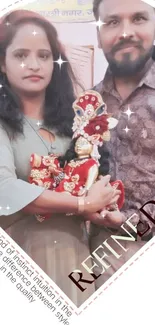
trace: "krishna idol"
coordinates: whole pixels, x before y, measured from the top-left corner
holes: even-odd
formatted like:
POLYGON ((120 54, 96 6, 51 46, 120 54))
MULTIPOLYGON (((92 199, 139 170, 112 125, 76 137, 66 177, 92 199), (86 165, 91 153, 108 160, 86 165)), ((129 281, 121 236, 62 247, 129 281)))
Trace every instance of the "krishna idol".
MULTIPOLYGON (((110 129, 113 129, 117 125, 118 121, 109 114, 107 112, 107 108, 100 94, 96 91, 90 90, 83 93, 77 98, 73 104, 75 115, 72 129, 73 131, 73 135, 70 147, 64 156, 58 156, 51 154, 48 156, 39 156, 36 154, 32 154, 30 159, 31 169, 29 180, 30 182, 35 184, 57 192, 66 192, 75 196, 86 196, 88 191, 100 175, 104 175, 108 173, 108 163, 104 156, 108 153, 103 149, 104 145, 104 142, 110 140, 110 129)), ((110 184, 112 187, 120 190, 121 194, 116 205, 106 207, 106 209, 111 211, 120 210, 124 202, 124 187, 121 181, 115 181, 110 184)), ((47 219, 50 215, 39 216, 36 217, 40 221, 47 219)), ((102 211, 102 215, 104 218, 104 212, 102 211)))

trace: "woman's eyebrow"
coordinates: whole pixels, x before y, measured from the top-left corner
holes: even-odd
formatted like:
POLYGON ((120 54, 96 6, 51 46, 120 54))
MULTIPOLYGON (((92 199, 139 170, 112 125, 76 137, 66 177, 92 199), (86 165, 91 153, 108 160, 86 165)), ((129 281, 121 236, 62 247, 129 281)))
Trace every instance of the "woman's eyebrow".
MULTIPOLYGON (((32 50, 25 48, 16 48, 15 50, 14 48, 12 52, 23 51, 28 52, 32 50)), ((45 48, 42 48, 37 50, 38 51, 45 51, 50 53, 53 52, 49 49, 45 48)))

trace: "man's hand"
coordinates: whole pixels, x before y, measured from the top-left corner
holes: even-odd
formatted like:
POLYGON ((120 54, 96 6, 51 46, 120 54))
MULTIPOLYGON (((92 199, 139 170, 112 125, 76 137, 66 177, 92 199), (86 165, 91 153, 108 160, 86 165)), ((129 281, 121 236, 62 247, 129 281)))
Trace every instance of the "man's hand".
POLYGON ((101 176, 100 178, 97 182, 93 184, 88 192, 87 198, 90 203, 87 207, 86 213, 90 214, 96 212, 96 211, 100 211, 106 207, 117 202, 119 197, 121 193, 121 191, 116 189, 113 189, 109 182, 110 180, 110 175, 108 175, 103 177, 101 176))
POLYGON ((123 214, 119 211, 109 211, 105 210, 100 213, 87 214, 86 219, 91 221, 93 223, 98 225, 102 225, 108 227, 116 229, 125 221, 125 218, 123 214))

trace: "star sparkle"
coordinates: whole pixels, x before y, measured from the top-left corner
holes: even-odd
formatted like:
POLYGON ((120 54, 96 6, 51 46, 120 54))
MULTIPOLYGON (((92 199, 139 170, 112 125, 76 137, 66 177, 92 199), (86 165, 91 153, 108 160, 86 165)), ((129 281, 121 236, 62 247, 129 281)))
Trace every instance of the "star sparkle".
POLYGON ((127 133, 131 130, 126 126, 126 128, 122 129, 127 133))
POLYGON ((135 113, 130 110, 130 106, 128 106, 128 109, 124 112, 122 113, 125 114, 128 116, 128 120, 132 114, 133 114, 135 113))
POLYGON ((107 24, 103 22, 100 18, 100 16, 98 20, 99 21, 91 22, 91 24, 95 24, 99 29, 104 25, 107 24))
POLYGON ((8 206, 4 207, 0 206, 0 210, 4 209, 8 210, 12 209, 8 206))
POLYGON ((23 69, 26 65, 22 62, 20 65, 23 69))
POLYGON ((127 34, 125 32, 121 35, 125 38, 126 38, 127 34))
POLYGON ((38 127, 43 124, 39 121, 36 123, 38 127))
POLYGON ((62 58, 60 54, 58 60, 54 61, 52 61, 58 64, 61 70, 61 68, 62 64, 67 62, 69 61, 66 61, 62 60, 62 58))
POLYGON ((35 30, 31 33, 35 36, 37 34, 38 34, 35 30))
POLYGON ((1 85, 0 83, 0 90, 3 86, 2 83, 1 85))
POLYGON ((10 26, 11 24, 11 23, 7 21, 5 24, 6 26, 10 26))

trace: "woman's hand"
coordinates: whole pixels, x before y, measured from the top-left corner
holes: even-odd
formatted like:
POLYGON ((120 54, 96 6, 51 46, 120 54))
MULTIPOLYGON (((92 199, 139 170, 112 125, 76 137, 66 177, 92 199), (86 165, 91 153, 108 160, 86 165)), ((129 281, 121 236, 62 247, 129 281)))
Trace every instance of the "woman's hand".
POLYGON ((121 193, 119 190, 115 189, 113 189, 109 183, 110 179, 110 176, 108 175, 104 177, 100 177, 100 179, 94 184, 93 184, 88 192, 87 198, 87 202, 91 202, 88 204, 87 205, 86 210, 86 214, 93 213, 99 211, 100 211, 106 207, 107 206, 116 203, 118 200, 119 196, 121 193))

